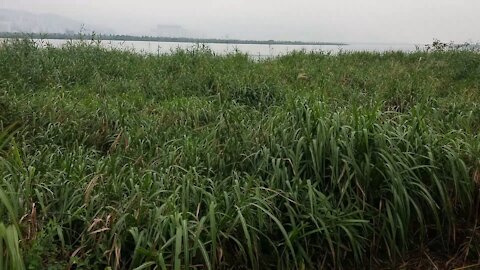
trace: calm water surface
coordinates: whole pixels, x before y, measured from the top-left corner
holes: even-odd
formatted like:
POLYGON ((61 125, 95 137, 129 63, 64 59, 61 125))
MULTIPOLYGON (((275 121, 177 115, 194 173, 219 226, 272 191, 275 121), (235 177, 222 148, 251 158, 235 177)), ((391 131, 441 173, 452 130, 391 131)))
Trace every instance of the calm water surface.
MULTIPOLYGON (((209 48, 214 52, 218 54, 226 54, 238 51, 245 53, 253 57, 266 58, 284 55, 294 51, 299 51, 303 50, 308 52, 313 51, 319 51, 337 53, 342 51, 347 52, 360 51, 377 52, 396 51, 411 52, 416 50, 417 46, 422 49, 423 45, 413 44, 391 44, 369 43, 353 43, 346 45, 270 45, 248 44, 220 44, 206 43, 205 46, 209 48)), ((191 49, 202 45, 191 43, 158 42, 144 41, 101 41, 101 45, 107 48, 113 48, 125 50, 130 50, 141 53, 147 53, 160 54, 169 53, 177 49, 191 49)), ((40 44, 44 45, 48 44, 58 47, 63 45, 70 41, 64 40, 35 40, 40 44)))

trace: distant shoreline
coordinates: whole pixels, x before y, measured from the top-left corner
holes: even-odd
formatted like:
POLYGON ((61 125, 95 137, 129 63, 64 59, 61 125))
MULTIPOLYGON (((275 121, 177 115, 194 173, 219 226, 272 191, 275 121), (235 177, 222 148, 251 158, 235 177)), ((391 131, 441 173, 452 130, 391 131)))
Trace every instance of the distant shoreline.
POLYGON ((245 44, 268 45, 336 45, 340 46, 349 44, 337 42, 316 42, 294 41, 268 40, 252 40, 230 39, 191 38, 183 37, 163 37, 143 36, 121 35, 82 34, 69 34, 51 33, 47 34, 31 33, 9 32, 0 32, 0 38, 20 38, 43 39, 74 40, 99 40, 130 41, 138 41, 161 42, 184 43, 199 43, 222 44, 245 44))

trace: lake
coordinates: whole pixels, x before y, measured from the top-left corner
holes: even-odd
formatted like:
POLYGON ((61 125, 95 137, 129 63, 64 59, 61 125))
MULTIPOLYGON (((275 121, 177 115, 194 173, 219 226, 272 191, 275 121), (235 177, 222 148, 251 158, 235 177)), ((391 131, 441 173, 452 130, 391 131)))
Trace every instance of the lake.
MULTIPOLYGON (((304 50, 308 52, 313 51, 320 52, 318 51, 337 53, 342 51, 347 52, 361 51, 376 52, 397 51, 410 52, 415 51, 417 47, 423 48, 423 45, 417 44, 398 44, 376 43, 353 43, 346 45, 275 45, 247 44, 208 43, 204 44, 217 54, 226 54, 234 52, 237 50, 256 58, 266 58, 284 55, 294 51, 299 51, 304 50)), ((168 53, 176 49, 190 49, 200 45, 193 43, 155 42, 149 41, 113 41, 103 40, 100 44, 107 48, 113 48, 125 50, 130 50, 141 53, 146 53, 161 54, 168 53)), ((44 45, 47 43, 57 47, 66 44, 69 40, 44 39, 46 40, 35 40, 40 44, 44 45)))

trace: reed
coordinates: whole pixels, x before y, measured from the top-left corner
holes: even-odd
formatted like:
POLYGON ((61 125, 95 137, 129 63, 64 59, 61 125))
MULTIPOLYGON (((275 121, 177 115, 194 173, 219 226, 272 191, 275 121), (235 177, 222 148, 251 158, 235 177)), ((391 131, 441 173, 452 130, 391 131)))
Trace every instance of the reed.
POLYGON ((475 51, 460 50, 405 53, 342 53, 338 54, 297 52, 278 58, 255 61, 240 53, 218 56, 206 48, 176 51, 163 55, 145 55, 103 48, 98 44, 72 43, 60 48, 40 48, 28 39, 5 42, 0 48, 0 152, 0 196, 1 202, 0 253, 4 254, 0 267, 12 269, 30 268, 71 269, 185 269, 338 269, 395 267, 418 259, 452 267, 476 263, 480 255, 479 207, 480 143, 478 136, 480 115, 480 55, 475 51))

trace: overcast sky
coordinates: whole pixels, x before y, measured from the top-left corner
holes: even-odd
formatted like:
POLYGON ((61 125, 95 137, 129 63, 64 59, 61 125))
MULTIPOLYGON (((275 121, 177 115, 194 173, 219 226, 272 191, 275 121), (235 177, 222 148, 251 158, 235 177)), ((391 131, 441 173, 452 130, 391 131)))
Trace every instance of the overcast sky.
POLYGON ((145 29, 151 29, 158 24, 175 24, 180 25, 199 36, 221 38, 225 37, 247 39, 273 39, 318 41, 375 42, 431 43, 434 38, 446 41, 465 42, 480 42, 480 0, 303 0, 128 0, 0 0, 0 8, 15 9, 39 13, 52 13, 66 16, 90 24, 102 25, 113 29, 118 33, 138 33, 145 29))

